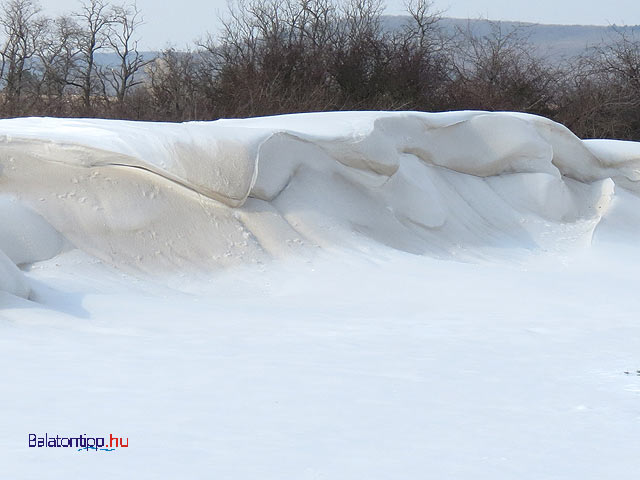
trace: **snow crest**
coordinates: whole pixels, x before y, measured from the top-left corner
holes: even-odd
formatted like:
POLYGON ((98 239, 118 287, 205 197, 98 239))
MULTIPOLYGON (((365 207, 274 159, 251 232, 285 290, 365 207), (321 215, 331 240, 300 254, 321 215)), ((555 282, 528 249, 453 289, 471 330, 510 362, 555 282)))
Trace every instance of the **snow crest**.
POLYGON ((69 243, 107 262, 128 270, 155 273, 187 268, 207 271, 235 264, 261 262, 293 255, 311 256, 318 250, 370 249, 385 246, 417 254, 468 259, 589 244, 594 230, 608 209, 617 188, 640 192, 640 146, 634 142, 581 141, 562 125, 540 117, 525 114, 473 112, 424 113, 412 112, 340 112, 290 115, 249 119, 179 124, 42 118, 0 120, 0 220, 0 289, 26 297, 29 291, 17 266, 56 256, 69 243))

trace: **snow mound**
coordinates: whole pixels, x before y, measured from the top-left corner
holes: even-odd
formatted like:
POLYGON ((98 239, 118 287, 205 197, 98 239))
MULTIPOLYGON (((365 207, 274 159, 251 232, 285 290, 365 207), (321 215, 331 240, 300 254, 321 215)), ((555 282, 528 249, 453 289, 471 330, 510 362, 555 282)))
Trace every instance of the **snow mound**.
POLYGON ((26 280, 17 266, 52 258, 63 250, 63 238, 41 217, 20 203, 14 197, 0 195, 0 254, 0 291, 5 291, 21 297, 28 297, 29 291, 26 280))
MULTIPOLYGON (((318 248, 367 250, 381 245, 417 254, 462 259, 588 245, 618 186, 637 192, 640 164, 638 143, 583 142, 563 126, 541 117, 511 113, 455 112, 432 114, 413 112, 340 112, 290 115, 239 120, 179 124, 42 118, 0 120, 0 183, 3 193, 18 198, 0 209, 2 268, 48 258, 60 251, 63 239, 107 262, 135 271, 160 272, 186 268, 208 270, 243 263, 255 263, 294 255, 311 256, 318 248), (21 231, 14 230, 24 220, 21 231)), ((15 281, 7 289, 17 291, 15 281)))
POLYGON ((27 282, 22 273, 10 259, 0 250, 0 292, 7 292, 11 294, 25 298, 27 298, 30 292, 27 282))

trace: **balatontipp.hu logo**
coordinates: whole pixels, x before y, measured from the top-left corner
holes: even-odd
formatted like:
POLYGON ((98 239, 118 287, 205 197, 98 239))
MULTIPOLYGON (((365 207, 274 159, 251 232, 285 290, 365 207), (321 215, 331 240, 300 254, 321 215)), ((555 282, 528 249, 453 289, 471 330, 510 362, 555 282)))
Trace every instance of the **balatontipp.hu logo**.
POLYGON ((92 437, 85 434, 77 437, 64 437, 59 435, 51 436, 46 433, 44 437, 39 437, 35 434, 30 433, 28 436, 28 446, 31 448, 74 448, 78 451, 114 451, 118 448, 127 448, 129 441, 128 437, 117 437, 110 433, 107 441, 107 437, 92 437))

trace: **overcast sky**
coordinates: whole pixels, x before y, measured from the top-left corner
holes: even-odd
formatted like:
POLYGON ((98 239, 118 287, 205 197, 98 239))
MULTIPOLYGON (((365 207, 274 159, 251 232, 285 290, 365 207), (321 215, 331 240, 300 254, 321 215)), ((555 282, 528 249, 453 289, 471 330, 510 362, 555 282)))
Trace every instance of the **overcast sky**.
MULTIPOLYGON (((543 23, 605 25, 612 24, 640 25, 640 0, 509 0, 435 0, 435 8, 444 11, 445 16, 461 18, 473 18, 482 17, 497 20, 512 20, 543 23)), ((142 11, 145 19, 145 24, 141 30, 142 44, 145 49, 156 49, 169 45, 184 47, 208 31, 216 32, 217 24, 217 14, 226 11, 226 0, 137 0, 137 4, 142 11)), ((78 0, 39 0, 45 11, 50 14, 69 11, 77 7, 78 0)), ((387 13, 392 14, 402 14, 403 0, 387 0, 387 13)), ((122 0, 112 0, 113 4, 122 0)))

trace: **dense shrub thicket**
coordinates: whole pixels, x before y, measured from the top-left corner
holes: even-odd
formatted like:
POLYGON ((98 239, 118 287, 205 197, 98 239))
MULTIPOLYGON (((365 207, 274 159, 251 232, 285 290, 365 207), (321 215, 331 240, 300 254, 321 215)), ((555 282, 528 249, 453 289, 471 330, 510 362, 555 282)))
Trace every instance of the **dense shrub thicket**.
POLYGON ((36 0, 5 0, 0 9, 1 56, 0 77, 0 116, 53 115, 178 121, 330 110, 414 110, 433 111, 459 109, 512 110, 542 114, 566 124, 579 136, 640 139, 640 41, 623 30, 609 41, 585 51, 582 56, 560 63, 540 57, 522 29, 505 30, 494 23, 489 33, 477 34, 471 27, 444 34, 429 0, 411 0, 407 5, 407 20, 401 28, 385 29, 382 0, 237 0, 230 5, 219 35, 208 35, 187 52, 168 48, 148 59, 138 49, 138 32, 143 17, 135 5, 111 5, 105 0, 83 0, 75 12, 52 19, 42 15, 36 0), (103 53, 109 53, 108 61, 99 61, 103 53))

